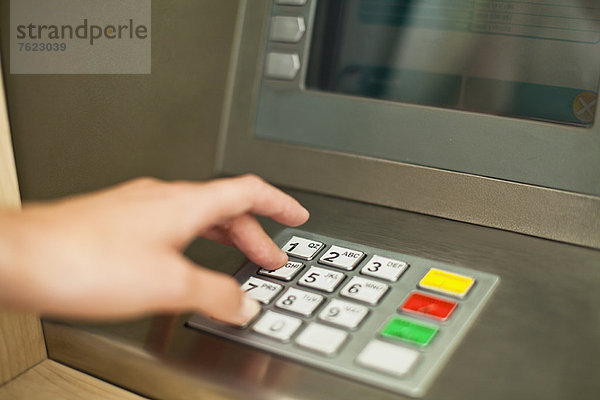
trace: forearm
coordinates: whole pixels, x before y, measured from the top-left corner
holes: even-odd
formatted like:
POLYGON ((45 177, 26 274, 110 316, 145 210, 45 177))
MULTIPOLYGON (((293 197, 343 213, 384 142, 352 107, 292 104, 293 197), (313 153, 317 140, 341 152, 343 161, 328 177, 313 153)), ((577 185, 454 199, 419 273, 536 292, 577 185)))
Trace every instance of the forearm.
POLYGON ((291 197, 253 175, 203 183, 181 182, 170 183, 147 179, 141 179, 99 192, 52 203, 29 206, 22 211, 0 210, 0 309, 24 310, 47 316, 106 319, 125 318, 151 313, 192 311, 206 314, 216 319, 240 325, 252 318, 261 309, 256 301, 244 296, 237 282, 232 277, 203 268, 183 256, 181 250, 199 235, 234 245, 247 254, 250 260, 266 268, 278 268, 286 262, 287 256, 265 233, 253 214, 270 217, 283 224, 294 226, 304 223, 309 217, 308 211, 291 197))

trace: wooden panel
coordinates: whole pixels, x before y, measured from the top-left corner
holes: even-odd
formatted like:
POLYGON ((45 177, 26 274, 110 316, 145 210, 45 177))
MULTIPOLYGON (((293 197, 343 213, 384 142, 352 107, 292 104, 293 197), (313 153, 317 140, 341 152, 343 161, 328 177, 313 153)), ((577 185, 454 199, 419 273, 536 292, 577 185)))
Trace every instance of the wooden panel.
MULTIPOLYGON (((46 351, 39 319, 35 316, 10 313, 0 311, 0 385, 6 382, 46 358, 46 351)), ((17 180, 14 163, 2 78, 0 73, 0 207, 18 207, 20 203, 17 180)))
POLYGON ((0 386, 46 358, 46 351, 43 336, 39 319, 35 316, 22 314, 15 314, 4 312, 0 312, 0 386))
MULTIPOLYGON (((1 74, 0 77, 0 207, 17 207, 20 201, 19 198, 17 178, 15 168, 7 112, 5 97, 5 93, 1 74)), ((1 72, 1 63, 0 70, 1 72)))
POLYGON ((47 399, 78 400, 82 399, 91 400, 143 400, 143 398, 132 393, 50 360, 45 360, 10 383, 0 388, 0 399, 16 399, 38 400, 47 399))

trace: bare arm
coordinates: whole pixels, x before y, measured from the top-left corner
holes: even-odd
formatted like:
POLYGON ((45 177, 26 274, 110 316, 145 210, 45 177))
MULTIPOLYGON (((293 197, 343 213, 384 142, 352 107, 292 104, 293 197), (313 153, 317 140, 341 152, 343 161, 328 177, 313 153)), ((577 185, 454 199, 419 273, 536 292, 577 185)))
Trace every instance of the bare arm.
POLYGON ((246 298, 233 278, 195 265, 180 253, 193 239, 200 236, 236 246, 254 262, 271 270, 285 264, 287 257, 264 232, 253 215, 267 216, 285 225, 296 226, 305 223, 310 214, 296 200, 253 175, 201 183, 180 182, 168 183, 150 179, 136 180, 105 191, 73 198, 46 205, 30 205, 20 212, 0 211, 0 307, 34 312, 44 315, 83 318, 121 318, 155 312, 195 311, 229 322, 240 324, 259 309, 256 302, 246 298))

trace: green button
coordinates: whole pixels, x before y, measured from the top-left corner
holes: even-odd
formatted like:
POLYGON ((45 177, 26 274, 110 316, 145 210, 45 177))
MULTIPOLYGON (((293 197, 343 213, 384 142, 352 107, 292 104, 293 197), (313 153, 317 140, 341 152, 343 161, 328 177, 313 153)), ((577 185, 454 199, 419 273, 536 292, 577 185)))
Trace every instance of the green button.
POLYGON ((399 317, 395 317, 390 320, 381 332, 382 337, 397 339, 415 344, 422 347, 427 346, 432 340, 438 332, 438 328, 429 325, 425 325, 411 320, 399 317))

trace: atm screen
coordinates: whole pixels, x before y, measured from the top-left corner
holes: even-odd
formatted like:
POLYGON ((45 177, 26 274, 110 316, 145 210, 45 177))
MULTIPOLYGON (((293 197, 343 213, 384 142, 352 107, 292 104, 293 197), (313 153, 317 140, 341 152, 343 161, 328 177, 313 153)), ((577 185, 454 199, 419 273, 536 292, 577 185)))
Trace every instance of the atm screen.
POLYGON ((516 2, 477 0, 336 0, 318 2, 306 83, 310 89, 383 100, 539 120, 590 127, 593 123, 600 73, 600 6, 596 0, 516 2))
POLYGON ((597 97, 600 80, 600 3, 596 0, 539 0, 535 1, 497 0, 322 0, 303 3, 302 7, 273 4, 265 49, 264 72, 261 78, 253 137, 263 140, 461 173, 589 195, 600 195, 600 126, 596 123, 597 97))

